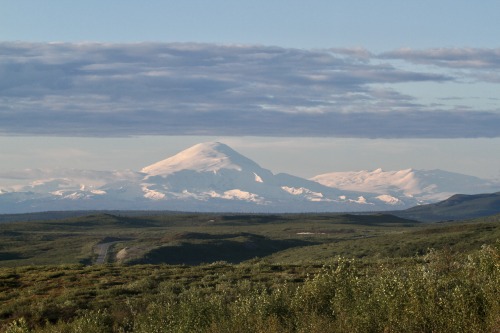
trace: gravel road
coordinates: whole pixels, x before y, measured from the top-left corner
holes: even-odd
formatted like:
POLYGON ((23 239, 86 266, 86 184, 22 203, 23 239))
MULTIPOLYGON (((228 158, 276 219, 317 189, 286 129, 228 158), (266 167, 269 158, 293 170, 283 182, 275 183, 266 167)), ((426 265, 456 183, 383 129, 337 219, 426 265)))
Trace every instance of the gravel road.
POLYGON ((96 251, 98 255, 97 260, 96 258, 95 264, 104 264, 108 253, 109 247, 116 242, 108 242, 104 243, 101 243, 96 245, 96 251))

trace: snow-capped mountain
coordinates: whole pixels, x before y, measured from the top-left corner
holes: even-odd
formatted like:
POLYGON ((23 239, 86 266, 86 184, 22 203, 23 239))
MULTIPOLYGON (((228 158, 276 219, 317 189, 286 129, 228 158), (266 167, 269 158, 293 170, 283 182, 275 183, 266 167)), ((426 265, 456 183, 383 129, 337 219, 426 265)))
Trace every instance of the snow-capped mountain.
POLYGON ((196 145, 181 152, 176 155, 146 167, 141 170, 145 175, 143 189, 151 199, 180 198, 196 198, 202 200, 213 198, 240 199, 262 203, 266 200, 255 192, 271 191, 268 185, 274 176, 270 171, 262 168, 254 162, 238 153, 226 145, 219 143, 205 143, 196 145))
POLYGON ((429 203, 444 200, 453 195, 458 193, 465 194, 473 194, 494 192, 500 190, 500 184, 490 181, 471 176, 440 170, 420 170, 408 169, 396 171, 384 171, 380 168, 372 171, 340 172, 332 172, 316 176, 310 179, 329 187, 345 190, 356 191, 362 191, 393 196, 399 198, 415 198, 420 203, 429 203))
POLYGON ((181 152, 176 155, 142 169, 145 176, 141 185, 146 197, 159 202, 166 202, 174 200, 188 202, 196 201, 196 206, 219 207, 223 210, 228 210, 227 204, 235 206, 240 210, 265 211, 290 211, 318 210, 337 211, 345 209, 350 210, 369 210, 386 206, 386 202, 380 200, 368 193, 359 193, 355 191, 339 191, 308 180, 283 174, 275 175, 270 171, 261 167, 253 161, 243 156, 224 144, 215 142, 199 144, 181 152), (365 197, 372 199, 371 203, 367 202, 365 197))
POLYGON ((270 172, 261 168, 258 164, 235 151, 227 145, 217 142, 209 142, 195 145, 171 157, 153 164, 142 169, 141 171, 149 175, 166 175, 181 171, 188 170, 199 172, 216 172, 222 169, 234 170, 241 171, 245 170, 261 172, 270 172))
POLYGON ((0 189, 0 213, 16 213, 55 210, 96 210, 100 209, 117 210, 148 210, 263 212, 319 212, 363 211, 404 209, 420 203, 436 201, 443 196, 470 191, 484 192, 485 182, 478 178, 439 171, 429 171, 407 170, 388 172, 377 170, 371 172, 333 173, 317 176, 310 180, 286 174, 276 175, 222 143, 210 142, 196 145, 175 155, 143 168, 140 172, 130 171, 115 171, 111 172, 80 170, 59 171, 59 176, 46 172, 33 172, 44 177, 26 185, 0 189))

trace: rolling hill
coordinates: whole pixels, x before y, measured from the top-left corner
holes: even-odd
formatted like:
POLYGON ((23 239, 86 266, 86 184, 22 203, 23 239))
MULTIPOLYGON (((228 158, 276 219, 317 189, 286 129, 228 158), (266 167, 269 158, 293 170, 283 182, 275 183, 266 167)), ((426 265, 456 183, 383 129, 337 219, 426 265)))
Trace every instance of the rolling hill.
POLYGON ((398 216, 423 221, 463 220, 467 219, 500 214, 500 192, 495 193, 471 195, 458 194, 437 203, 422 205, 410 208, 402 211, 392 212, 398 216))

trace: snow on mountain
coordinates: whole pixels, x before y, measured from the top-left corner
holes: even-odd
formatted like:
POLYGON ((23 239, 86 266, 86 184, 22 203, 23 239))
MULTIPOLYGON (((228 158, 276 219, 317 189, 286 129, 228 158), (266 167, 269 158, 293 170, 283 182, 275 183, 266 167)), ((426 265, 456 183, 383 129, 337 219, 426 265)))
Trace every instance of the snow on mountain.
POLYGON ((16 178, 27 181, 29 183, 3 187, 0 199, 0 213, 18 213, 53 210, 118 209, 127 209, 125 203, 131 203, 116 196, 112 193, 107 193, 105 188, 121 181, 131 186, 144 178, 144 174, 130 170, 114 171, 104 171, 69 169, 40 170, 35 169, 16 171, 16 178), (34 177, 39 177, 42 179, 30 179, 34 177))
POLYGON ((333 173, 317 176, 310 180, 283 173, 276 175, 222 143, 210 142, 195 145, 177 154, 145 167, 140 172, 124 171, 59 170, 53 171, 30 170, 16 174, 19 180, 34 175, 40 178, 33 179, 27 184, 0 189, 0 213, 13 213, 55 210, 89 210, 104 209, 147 210, 222 211, 245 212, 315 212, 366 211, 403 209, 424 202, 436 201, 455 193, 486 192, 489 183, 478 178, 436 170, 431 171, 415 170, 385 171, 381 170, 333 173))
POLYGON ((258 164, 238 153, 228 146, 219 142, 209 142, 195 145, 171 157, 153 164, 142 169, 142 172, 152 176, 157 175, 166 175, 181 171, 190 170, 198 172, 210 172, 217 173, 220 169, 243 171, 241 170, 256 171, 261 171, 262 169, 258 164))
POLYGON ((269 170, 261 168, 258 164, 238 153, 226 145, 218 142, 210 142, 198 144, 175 155, 146 167, 141 170, 145 175, 142 185, 146 196, 156 200, 183 199, 209 200, 215 198, 221 198, 229 200, 239 200, 263 203, 266 201, 261 197, 268 196, 262 192, 269 192, 272 186, 269 182, 274 176, 269 170))
POLYGON ((396 171, 384 171, 380 168, 372 171, 338 172, 332 172, 316 176, 310 179, 324 185, 338 189, 354 191, 361 191, 381 194, 380 199, 386 201, 393 201, 398 198, 415 198, 421 203, 433 202, 445 199, 456 193, 462 193, 467 194, 492 192, 500 190, 500 184, 485 180, 476 177, 440 170, 421 170, 407 169, 396 171))
POLYGON ((246 209, 261 211, 266 211, 280 209, 284 211, 299 211, 318 210, 322 211, 365 210, 383 209, 401 203, 393 201, 382 200, 373 194, 348 191, 339 191, 306 179, 285 174, 274 175, 271 171, 261 168, 258 164, 243 156, 224 144, 216 142, 197 144, 173 156, 144 168, 140 170, 146 175, 141 185, 144 193, 144 197, 155 201, 159 204, 182 200, 186 202, 190 200, 196 201, 195 206, 202 202, 232 205, 236 202, 249 205, 246 209))
POLYGON ((139 172, 129 170, 111 171, 83 170, 77 169, 54 169, 50 170, 34 169, 26 169, 14 172, 11 177, 20 180, 18 185, 5 186, 4 191, 26 191, 45 192, 51 188, 55 190, 63 188, 68 188, 79 189, 83 186, 90 188, 96 188, 105 184, 119 180, 125 180, 141 179, 145 176, 139 172))

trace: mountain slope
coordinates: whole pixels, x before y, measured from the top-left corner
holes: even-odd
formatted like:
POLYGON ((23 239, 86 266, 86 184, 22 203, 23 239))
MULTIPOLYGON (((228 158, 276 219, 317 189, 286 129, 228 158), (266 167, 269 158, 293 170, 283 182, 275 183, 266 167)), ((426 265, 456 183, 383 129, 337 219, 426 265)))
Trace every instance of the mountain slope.
POLYGON ((456 194, 447 199, 436 203, 417 206, 402 211, 394 212, 394 214, 401 217, 424 221, 460 220, 500 214, 500 192, 494 193, 470 195, 456 194))

